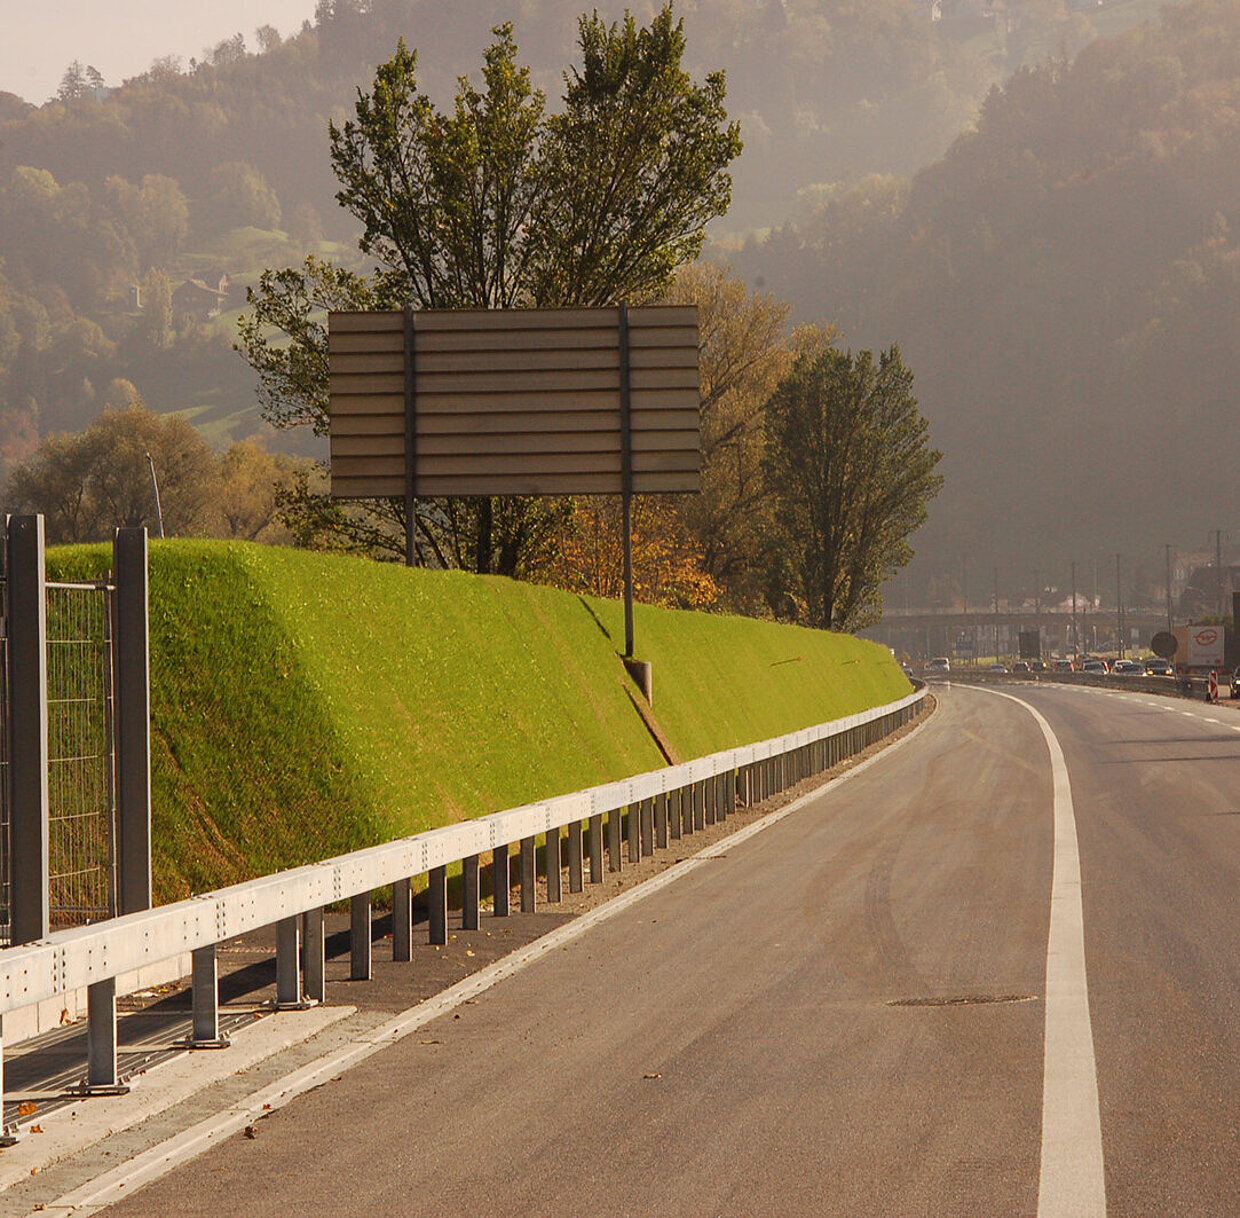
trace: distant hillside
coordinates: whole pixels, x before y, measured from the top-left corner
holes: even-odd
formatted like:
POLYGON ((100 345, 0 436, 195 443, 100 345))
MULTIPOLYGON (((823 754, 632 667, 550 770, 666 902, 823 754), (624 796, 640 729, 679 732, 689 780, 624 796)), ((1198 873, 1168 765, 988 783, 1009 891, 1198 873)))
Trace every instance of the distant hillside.
MULTIPOLYGON (((665 762, 631 701, 615 641, 624 637, 621 605, 497 578, 421 570, 243 543, 168 541, 151 546, 151 617, 155 882, 161 901, 444 824, 664 766, 665 762)), ((774 736, 902 697, 910 686, 887 648, 846 636, 751 620, 637 606, 639 653, 654 663, 655 713, 666 736, 685 759, 774 736)), ((48 567, 63 577, 102 573, 110 559, 110 546, 51 550, 48 567)))
POLYGON ((1090 46, 1071 65, 1058 62, 1023 71, 987 98, 975 133, 960 138, 944 158, 907 181, 873 178, 834 199, 810 221, 785 229, 740 257, 739 267, 811 317, 827 314, 857 346, 900 342, 948 479, 930 523, 920 535, 912 597, 958 598, 964 565, 971 564, 975 600, 997 566, 1002 596, 1049 581, 1066 587, 1069 562, 1122 560, 1125 600, 1154 585, 1162 572, 1162 543, 1196 549, 1240 512, 1240 483, 1233 464, 1240 442, 1234 387, 1240 382, 1240 76, 1240 2, 1201 0, 1164 14, 1163 21, 1090 46))
MULTIPOLYGON (((82 88, 37 109, 0 94, 0 466, 27 455, 39 433, 83 427, 98 411, 116 377, 131 381, 155 411, 185 410, 213 439, 240 438, 258 429, 252 377, 229 348, 244 290, 263 267, 297 262, 310 250, 355 261, 353 221, 335 205, 326 124, 348 115, 358 86, 366 86, 402 35, 418 52, 421 85, 442 105, 448 105, 459 74, 477 72, 491 26, 512 19, 521 53, 552 101, 560 95, 563 68, 573 61, 580 0, 530 0, 517 7, 494 0, 323 0, 314 26, 282 42, 268 27, 256 54, 241 34, 218 44, 201 63, 163 63, 116 88, 82 88)), ((1070 7, 1008 0, 1005 19, 972 0, 759 0, 689 0, 680 7, 687 27, 691 71, 728 70, 728 110, 741 121, 747 149, 735 169, 734 208, 719 230, 743 231, 780 222, 862 173, 909 173, 939 154, 973 117, 984 90, 1013 64, 1052 47, 1070 52, 1093 36, 1094 21, 1132 19, 1152 0, 1124 0, 1084 15, 1070 7)), ((656 7, 647 1, 633 10, 647 21, 656 7)), ((618 17, 623 6, 610 0, 601 10, 618 17)))

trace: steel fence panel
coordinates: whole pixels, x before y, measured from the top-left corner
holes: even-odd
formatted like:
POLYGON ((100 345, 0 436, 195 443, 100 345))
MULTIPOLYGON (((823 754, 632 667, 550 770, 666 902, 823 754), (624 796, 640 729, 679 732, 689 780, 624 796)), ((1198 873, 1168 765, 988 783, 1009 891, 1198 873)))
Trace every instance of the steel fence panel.
POLYGON ((112 623, 111 596, 106 584, 47 584, 49 843, 50 916, 53 927, 77 926, 115 915, 115 767, 113 721, 112 623))

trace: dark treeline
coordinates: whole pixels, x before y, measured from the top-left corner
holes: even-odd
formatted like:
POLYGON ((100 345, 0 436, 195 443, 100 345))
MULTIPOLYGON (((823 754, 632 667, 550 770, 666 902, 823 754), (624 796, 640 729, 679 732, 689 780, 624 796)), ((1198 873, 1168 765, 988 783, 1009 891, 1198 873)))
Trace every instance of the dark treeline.
MULTIPOLYGON (((184 410, 218 442, 259 430, 252 375, 232 350, 237 308, 264 267, 293 264, 312 251, 366 270, 357 256, 355 220, 336 204, 326 125, 349 115, 356 93, 402 37, 417 51, 421 87, 446 105, 461 73, 477 71, 477 53, 496 23, 509 19, 535 84, 555 100, 574 43, 580 0, 525 0, 517 13, 497 0, 320 0, 313 21, 285 39, 269 26, 222 41, 196 61, 159 60, 141 77, 103 89, 87 67, 68 65, 61 97, 39 108, 0 93, 0 470, 31 455, 42 435, 85 428, 104 406, 112 381, 125 379, 154 411, 184 410)), ((796 244, 813 238, 815 205, 830 199, 834 216, 854 205, 847 187, 872 174, 907 174, 946 150, 993 81, 1050 46, 1072 52, 1095 32, 1076 4, 1010 1, 1006 23, 994 22, 974 0, 941 0, 941 22, 918 0, 688 0, 676 8, 686 23, 688 70, 727 69, 729 113, 740 121, 746 150, 734 167, 733 207, 721 226, 736 233, 796 216, 799 224, 745 263, 779 297, 794 289, 814 318, 861 315, 835 288, 797 278, 796 244)), ((865 214, 851 220, 849 263, 866 268, 866 242, 876 238, 865 214)), ((1135 13, 1145 0, 1120 0, 1098 14, 1135 13)), ((875 348, 906 339, 883 322, 875 348)), ((638 20, 649 20, 654 4, 631 5, 638 20)), ((609 2, 603 15, 618 16, 622 5, 609 2)), ((868 268, 852 278, 871 286, 868 268)))
POLYGON ((747 276, 775 284, 806 317, 830 313, 853 342, 881 344, 895 337, 918 370, 919 397, 945 459, 946 489, 918 543, 921 582, 937 575, 959 583, 964 562, 973 563, 975 599, 998 565, 1005 590, 1051 579, 1063 587, 1069 561, 1109 557, 1120 550, 1157 572, 1162 543, 1203 548, 1208 530, 1235 520, 1240 498, 1233 456, 1240 448, 1240 416, 1234 397, 1240 378, 1240 5, 1233 0, 1201 0, 1164 14, 1163 23, 1093 44, 1070 63, 1053 61, 1021 72, 986 98, 975 132, 959 139, 945 157, 910 180, 875 176, 836 196, 812 217, 751 246, 737 262, 747 276))

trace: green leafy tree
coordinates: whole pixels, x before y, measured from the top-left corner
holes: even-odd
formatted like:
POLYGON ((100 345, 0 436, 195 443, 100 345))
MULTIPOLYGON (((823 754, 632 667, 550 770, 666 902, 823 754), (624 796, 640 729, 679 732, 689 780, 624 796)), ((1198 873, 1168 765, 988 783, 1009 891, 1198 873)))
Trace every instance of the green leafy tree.
POLYGON ((768 476, 775 493, 775 516, 781 532, 782 572, 795 586, 779 590, 803 606, 810 625, 853 632, 881 617, 881 582, 911 560, 910 536, 926 518, 928 501, 938 493, 943 481, 934 471, 942 455, 928 447, 928 425, 919 413, 912 391, 912 373, 904 366, 897 346, 881 353, 876 363, 869 350, 853 356, 819 340, 808 342, 768 403, 768 476))
MULTIPOLYGON (((484 56, 481 88, 462 79, 451 114, 440 113, 416 84, 416 55, 401 42, 393 58, 378 68, 371 91, 359 94, 354 118, 331 130, 331 161, 342 188, 336 198, 364 224, 361 248, 381 263, 369 281, 342 277, 321 263, 265 276, 251 296, 253 311, 243 327, 240 347, 260 372, 265 415, 278 425, 300 420, 327 428, 326 342, 321 321, 296 313, 327 293, 352 295, 357 307, 473 308, 594 305, 655 298, 669 286, 674 270, 700 251, 706 222, 727 209, 731 186, 727 167, 741 149, 737 126, 726 122, 723 75, 712 74, 699 86, 683 71, 684 34, 668 6, 644 29, 631 18, 609 26, 596 15, 578 22, 583 64, 567 73, 563 110, 550 117, 527 69, 518 65, 510 26, 500 26, 484 56)), ((480 500, 420 504, 416 530, 428 561, 519 575, 553 537, 560 508, 532 499, 480 500)), ((403 504, 376 505, 384 536, 399 536, 403 504)), ((351 514, 324 505, 324 518, 340 536, 351 514)), ((362 515, 355 534, 360 544, 372 545, 374 522, 362 515)))
POLYGON ((46 437, 30 460, 15 465, 10 474, 5 497, 8 511, 40 512, 46 515, 48 539, 53 544, 107 539, 115 527, 155 526, 156 519, 148 453, 158 472, 165 529, 169 535, 202 535, 207 532, 211 502, 220 485, 220 465, 206 442, 188 422, 177 416, 162 417, 148 410, 129 386, 121 382, 112 396, 129 399, 123 408, 107 408, 86 431, 75 435, 59 433, 46 437))

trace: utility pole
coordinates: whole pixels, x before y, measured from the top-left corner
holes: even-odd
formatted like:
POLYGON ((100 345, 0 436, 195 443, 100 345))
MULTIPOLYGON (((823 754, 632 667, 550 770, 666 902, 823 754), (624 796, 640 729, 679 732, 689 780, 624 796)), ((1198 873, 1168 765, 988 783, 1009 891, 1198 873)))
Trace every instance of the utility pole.
POLYGON ((1116 606, 1117 620, 1117 646, 1118 656, 1122 658, 1125 653, 1123 634, 1123 621, 1120 574, 1121 553, 1115 553, 1116 571, 1116 596, 1117 602, 1116 606))
POLYGON ((1164 543, 1165 555, 1166 602, 1167 630, 1169 634, 1173 633, 1172 594, 1171 565, 1171 543, 1164 543))
POLYGON ((1072 642, 1072 658, 1076 659, 1079 649, 1079 637, 1077 617, 1076 564, 1074 560, 1071 564, 1071 591, 1072 601, 1071 620, 1072 642))
POLYGON ((993 572, 993 602, 995 622, 994 629, 994 643, 996 661, 999 656, 999 622, 998 618, 999 610, 998 576, 998 568, 996 563, 993 572))
POLYGON ((153 493, 158 537, 162 540, 165 535, 159 489, 154 461, 151 455, 148 451, 146 455, 149 467, 153 493))
POLYGON ((1215 543, 1216 595, 1216 615, 1221 619, 1223 615, 1223 601, 1221 555, 1221 529, 1214 530, 1215 543))

